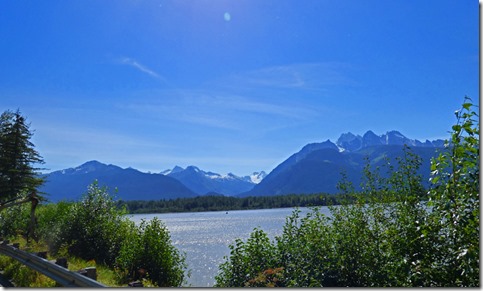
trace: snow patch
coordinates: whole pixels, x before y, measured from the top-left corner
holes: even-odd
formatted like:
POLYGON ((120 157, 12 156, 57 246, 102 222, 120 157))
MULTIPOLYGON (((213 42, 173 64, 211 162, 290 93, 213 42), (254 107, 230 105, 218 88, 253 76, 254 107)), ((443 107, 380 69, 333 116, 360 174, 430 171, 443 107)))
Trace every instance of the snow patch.
POLYGON ((266 176, 266 173, 263 171, 259 172, 255 172, 251 175, 248 177, 251 182, 255 184, 259 184, 266 176))

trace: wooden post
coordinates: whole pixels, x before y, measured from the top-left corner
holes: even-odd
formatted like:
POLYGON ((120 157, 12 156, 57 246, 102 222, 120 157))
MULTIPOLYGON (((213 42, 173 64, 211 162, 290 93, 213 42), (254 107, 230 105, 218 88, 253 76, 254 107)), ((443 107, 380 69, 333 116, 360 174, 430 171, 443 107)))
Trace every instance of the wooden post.
POLYGON ((97 280, 97 276, 96 267, 89 267, 80 270, 77 272, 85 276, 94 280, 97 280))
POLYGON ((97 276, 96 267, 89 267, 85 268, 86 272, 86 276, 92 279, 97 281, 97 276))
POLYGON ((62 257, 61 258, 57 258, 55 262, 55 264, 56 264, 65 268, 68 269, 68 263, 66 258, 62 257))

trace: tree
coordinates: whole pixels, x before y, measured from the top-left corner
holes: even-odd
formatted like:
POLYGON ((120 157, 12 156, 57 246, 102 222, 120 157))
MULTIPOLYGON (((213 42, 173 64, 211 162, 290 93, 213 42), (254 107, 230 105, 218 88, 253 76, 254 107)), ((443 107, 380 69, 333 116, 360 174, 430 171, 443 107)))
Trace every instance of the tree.
POLYGON ((43 183, 43 179, 39 177, 37 172, 40 168, 35 168, 34 165, 44 163, 43 159, 35 149, 34 145, 31 141, 33 134, 29 129, 30 125, 17 109, 16 113, 7 109, 0 117, 0 200, 4 201, 33 191, 43 183))

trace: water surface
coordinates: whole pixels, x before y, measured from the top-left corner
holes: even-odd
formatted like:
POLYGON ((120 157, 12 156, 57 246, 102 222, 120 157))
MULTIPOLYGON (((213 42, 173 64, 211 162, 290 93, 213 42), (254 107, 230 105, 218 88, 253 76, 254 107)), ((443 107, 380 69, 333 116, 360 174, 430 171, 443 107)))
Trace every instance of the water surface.
MULTIPOLYGON (((188 267, 191 271, 191 276, 188 280, 188 285, 194 287, 208 287, 213 286, 219 265, 224 262, 224 256, 228 256, 230 251, 228 246, 234 243, 236 238, 247 239, 254 228, 259 228, 265 231, 271 239, 281 234, 286 217, 293 212, 294 208, 281 208, 279 209, 247 210, 227 211, 159 214, 140 214, 132 215, 132 220, 138 223, 143 219, 150 220, 156 216, 165 223, 170 233, 173 244, 182 252, 186 252, 188 267)), ((320 212, 329 214, 327 207, 322 207, 320 212)), ((309 208, 300 208, 303 214, 308 212, 309 208)))

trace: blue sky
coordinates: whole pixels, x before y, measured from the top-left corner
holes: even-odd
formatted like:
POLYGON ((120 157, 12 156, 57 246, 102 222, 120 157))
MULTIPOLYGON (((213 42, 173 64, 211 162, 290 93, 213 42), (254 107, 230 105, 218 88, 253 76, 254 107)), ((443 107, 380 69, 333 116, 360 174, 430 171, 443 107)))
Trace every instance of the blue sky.
POLYGON ((33 141, 46 162, 45 167, 54 170, 77 166, 89 160, 155 172, 174 167, 193 165, 215 172, 242 175, 261 170, 269 171, 308 143, 335 140, 345 131, 363 135, 369 129, 380 135, 395 128, 410 138, 425 139, 446 138, 454 119, 454 113, 466 94, 479 103, 478 1, 369 0, 365 1, 288 0, 165 0, 105 0, 43 1, 5 0, 0 2, 0 111, 21 109, 35 131, 33 141))

